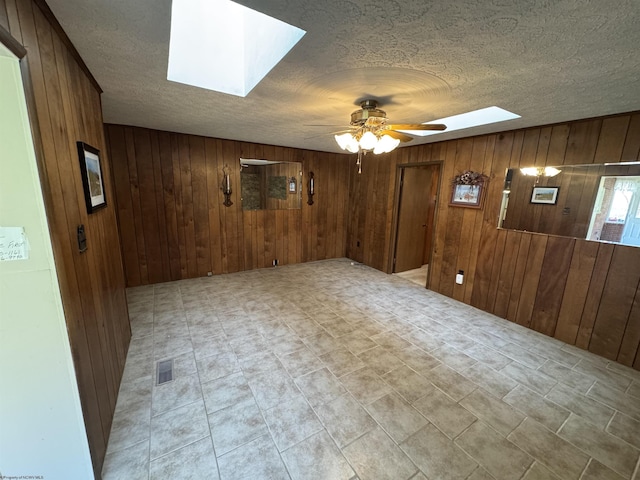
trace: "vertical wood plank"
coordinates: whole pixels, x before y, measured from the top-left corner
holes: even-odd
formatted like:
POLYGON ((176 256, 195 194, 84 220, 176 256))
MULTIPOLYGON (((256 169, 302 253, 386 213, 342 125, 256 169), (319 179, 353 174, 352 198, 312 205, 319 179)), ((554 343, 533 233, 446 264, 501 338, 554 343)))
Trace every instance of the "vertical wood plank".
POLYGON ((589 346, 589 351, 613 360, 617 358, 627 325, 640 279, 640 249, 626 246, 616 245, 611 260, 598 309, 589 346))
POLYGON ((584 310, 588 292, 598 252, 598 243, 583 240, 577 240, 572 256, 557 324, 554 336, 563 341, 570 344, 575 344, 584 310))
POLYGON ((606 279, 609 270, 614 249, 614 245, 610 244, 598 244, 598 250, 584 308, 575 345, 584 349, 588 349, 592 335, 598 309, 601 300, 606 279))
POLYGON ((576 240, 570 238, 555 237, 551 236, 548 240, 540 274, 540 279, 537 289, 531 323, 531 328, 548 336, 554 336, 568 275, 571 260, 576 240))
POLYGON ((616 361, 625 365, 632 367, 634 363, 634 359, 639 355, 640 349, 640 283, 638 284, 631 310, 618 355, 616 361))

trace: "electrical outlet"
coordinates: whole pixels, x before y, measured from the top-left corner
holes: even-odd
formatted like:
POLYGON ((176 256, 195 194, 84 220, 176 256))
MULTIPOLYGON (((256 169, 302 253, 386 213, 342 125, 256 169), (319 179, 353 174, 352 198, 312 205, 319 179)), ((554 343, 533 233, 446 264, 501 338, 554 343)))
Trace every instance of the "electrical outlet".
POLYGON ((464 280, 464 272, 463 270, 459 270, 458 274, 456 274, 456 284, 462 285, 464 280))
POLYGON ((207 272, 207 276, 210 277, 214 276, 213 275, 213 273, 211 272, 207 272))

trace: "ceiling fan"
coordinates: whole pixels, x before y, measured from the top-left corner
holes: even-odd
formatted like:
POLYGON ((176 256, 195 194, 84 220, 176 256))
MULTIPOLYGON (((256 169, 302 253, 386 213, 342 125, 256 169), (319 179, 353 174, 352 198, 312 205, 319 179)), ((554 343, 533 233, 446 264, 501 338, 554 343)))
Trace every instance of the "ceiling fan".
POLYGON ((379 109, 377 100, 367 99, 361 102, 359 110, 354 111, 351 115, 350 128, 335 135, 336 141, 341 148, 352 153, 357 153, 361 151, 372 151, 376 154, 389 152, 397 147, 399 143, 411 141, 413 137, 407 132, 423 130, 445 130, 446 126, 442 124, 395 124, 389 123, 385 111, 379 109))

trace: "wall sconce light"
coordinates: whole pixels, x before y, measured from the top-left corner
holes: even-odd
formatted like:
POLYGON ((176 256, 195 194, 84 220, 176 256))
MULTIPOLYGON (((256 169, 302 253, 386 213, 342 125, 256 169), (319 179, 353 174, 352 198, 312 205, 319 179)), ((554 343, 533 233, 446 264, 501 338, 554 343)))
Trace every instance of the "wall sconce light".
POLYGON ((223 179, 221 187, 225 200, 224 199, 223 206, 230 207, 233 203, 230 198, 232 193, 232 190, 230 176, 227 170, 229 166, 225 165, 223 168, 223 179))
POLYGON ((314 203, 313 196, 315 192, 314 189, 314 184, 315 182, 314 177, 314 173, 310 171, 309 175, 308 188, 308 199, 307 204, 309 205, 313 205, 314 203))

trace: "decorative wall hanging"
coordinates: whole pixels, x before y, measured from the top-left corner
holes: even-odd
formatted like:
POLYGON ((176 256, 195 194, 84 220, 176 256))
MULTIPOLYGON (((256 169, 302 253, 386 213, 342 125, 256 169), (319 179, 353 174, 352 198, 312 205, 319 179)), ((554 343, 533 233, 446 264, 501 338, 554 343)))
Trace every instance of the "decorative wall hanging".
POLYGON ((313 205, 314 203, 313 197, 315 192, 314 190, 315 188, 315 184, 314 173, 310 171, 309 175, 308 188, 308 199, 307 204, 309 205, 313 205))
POLYGON ((232 193, 232 189, 230 176, 228 172, 228 167, 226 164, 223 168, 223 179, 221 187, 225 200, 224 199, 223 206, 230 207, 233 203, 230 198, 232 193))
POLYGON ((107 205, 99 150, 85 143, 78 141, 77 146, 79 157, 81 173, 87 213, 91 214, 107 205))
POLYGON ((482 173, 470 171, 465 171, 454 178, 453 183, 451 197, 449 204, 451 206, 456 206, 481 209, 482 208, 485 192, 485 187, 488 177, 482 173))

